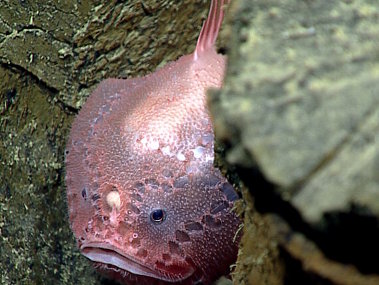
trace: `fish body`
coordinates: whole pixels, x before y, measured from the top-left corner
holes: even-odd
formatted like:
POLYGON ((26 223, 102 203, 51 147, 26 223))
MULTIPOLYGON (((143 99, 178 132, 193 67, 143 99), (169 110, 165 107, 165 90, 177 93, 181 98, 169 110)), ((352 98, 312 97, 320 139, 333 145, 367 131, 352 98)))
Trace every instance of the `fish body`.
POLYGON ((215 48, 204 47, 191 54, 184 56, 147 76, 130 79, 109 79, 102 81, 90 96, 73 123, 66 150, 66 173, 67 195, 70 223, 82 254, 92 261, 98 270, 124 284, 208 284, 228 271, 229 265, 235 261, 239 242, 235 237, 241 222, 232 209, 234 202, 238 197, 233 188, 214 166, 214 136, 212 123, 206 103, 206 89, 221 87, 225 69, 225 57, 216 52, 215 48))

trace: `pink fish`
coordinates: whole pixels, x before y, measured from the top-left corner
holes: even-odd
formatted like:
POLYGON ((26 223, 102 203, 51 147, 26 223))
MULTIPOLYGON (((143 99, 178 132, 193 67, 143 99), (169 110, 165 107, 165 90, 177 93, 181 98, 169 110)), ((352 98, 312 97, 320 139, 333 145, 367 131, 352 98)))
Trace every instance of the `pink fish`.
POLYGON ((66 151, 66 174, 67 194, 70 223, 81 253, 93 262, 98 270, 124 284, 208 284, 222 275, 228 274, 230 264, 236 260, 238 245, 237 231, 242 222, 231 209, 238 196, 231 185, 214 166, 214 136, 212 123, 206 103, 206 89, 221 87, 225 68, 225 57, 216 52, 215 43, 223 18, 223 6, 227 0, 212 0, 209 16, 203 25, 195 51, 144 77, 124 80, 120 79, 109 79, 102 81, 90 96, 73 123, 66 151))

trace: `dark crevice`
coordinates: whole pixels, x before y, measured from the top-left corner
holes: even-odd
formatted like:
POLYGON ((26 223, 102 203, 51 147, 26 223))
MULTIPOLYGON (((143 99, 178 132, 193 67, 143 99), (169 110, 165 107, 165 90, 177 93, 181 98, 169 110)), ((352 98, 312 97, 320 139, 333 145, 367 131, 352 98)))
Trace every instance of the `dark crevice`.
POLYGON ((314 242, 324 253, 329 258, 345 264, 353 264, 363 273, 367 274, 374 273, 379 273, 379 221, 372 215, 364 209, 352 205, 349 212, 341 212, 329 213, 324 216, 321 223, 313 226, 305 222, 298 211, 288 202, 283 200, 281 196, 276 190, 276 186, 270 183, 265 179, 260 171, 256 169, 237 167, 237 172, 254 197, 256 210, 261 213, 275 213, 284 219, 290 226, 293 230, 301 233, 314 242))
MULTIPOLYGON (((57 96, 59 92, 57 89, 49 85, 44 81, 39 78, 31 72, 23 67, 19 65, 12 63, 7 63, 1 62, 0 66, 5 69, 10 70, 13 72, 18 73, 23 76, 20 78, 24 78, 28 77, 33 81, 40 87, 49 91, 48 93, 51 94, 52 100, 54 96, 54 98, 56 102, 61 109, 66 111, 67 112, 72 114, 76 114, 78 113, 78 109, 69 105, 68 105, 58 98, 57 96)), ((12 93, 9 94, 12 95, 12 93)))
POLYGON ((303 269, 302 262, 292 257, 289 253, 282 249, 280 253, 284 261, 285 261, 286 267, 284 279, 284 285, 305 285, 303 284, 312 285, 332 285, 335 284, 326 279, 306 271, 303 269))
POLYGON ((62 110, 63 110, 67 113, 70 114, 77 115, 79 111, 80 110, 72 106, 67 104, 58 98, 57 97, 57 102, 60 106, 62 110))
POLYGON ((59 91, 55 88, 49 85, 44 81, 39 78, 31 72, 23 67, 19 65, 12 63, 7 63, 1 62, 0 65, 5 69, 11 70, 20 74, 24 76, 22 77, 28 76, 33 80, 41 87, 48 90, 49 92, 53 94, 57 94, 59 91))
POLYGON ((345 263, 355 264, 360 271, 367 274, 374 273, 379 273, 379 243, 379 221, 372 215, 366 213, 354 205, 351 205, 349 212, 330 212, 325 215, 321 230, 320 243, 320 247, 331 257, 340 260, 345 263))
POLYGON ((152 9, 149 9, 142 1, 141 3, 141 7, 146 17, 147 16, 152 16, 153 14, 151 10, 152 9))

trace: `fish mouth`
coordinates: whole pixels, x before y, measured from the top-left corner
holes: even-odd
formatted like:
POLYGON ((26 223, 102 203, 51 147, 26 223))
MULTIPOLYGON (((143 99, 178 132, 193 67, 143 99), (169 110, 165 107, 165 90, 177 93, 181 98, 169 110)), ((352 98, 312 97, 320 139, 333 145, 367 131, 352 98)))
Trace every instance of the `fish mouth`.
POLYGON ((82 254, 90 260, 94 262, 105 264, 112 266, 136 275, 145 276, 170 282, 175 282, 184 280, 193 274, 195 270, 190 264, 182 264, 171 267, 161 266, 158 265, 149 267, 132 257, 126 255, 114 246, 101 243, 89 243, 81 245, 80 249, 82 254))

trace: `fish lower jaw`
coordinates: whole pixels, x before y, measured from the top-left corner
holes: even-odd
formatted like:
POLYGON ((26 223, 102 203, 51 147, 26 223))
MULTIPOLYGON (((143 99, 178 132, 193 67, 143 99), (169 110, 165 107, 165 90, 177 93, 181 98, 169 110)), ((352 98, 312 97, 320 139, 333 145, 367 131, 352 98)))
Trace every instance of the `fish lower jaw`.
POLYGON ((99 243, 89 243, 81 245, 80 249, 81 253, 91 261, 98 264, 108 265, 110 267, 123 271, 128 274, 143 276, 169 282, 176 282, 184 280, 191 276, 195 270, 190 264, 184 264, 175 266, 177 272, 173 272, 162 270, 162 268, 156 269, 153 268, 154 266, 145 265, 131 256, 127 256, 111 245, 99 243))

